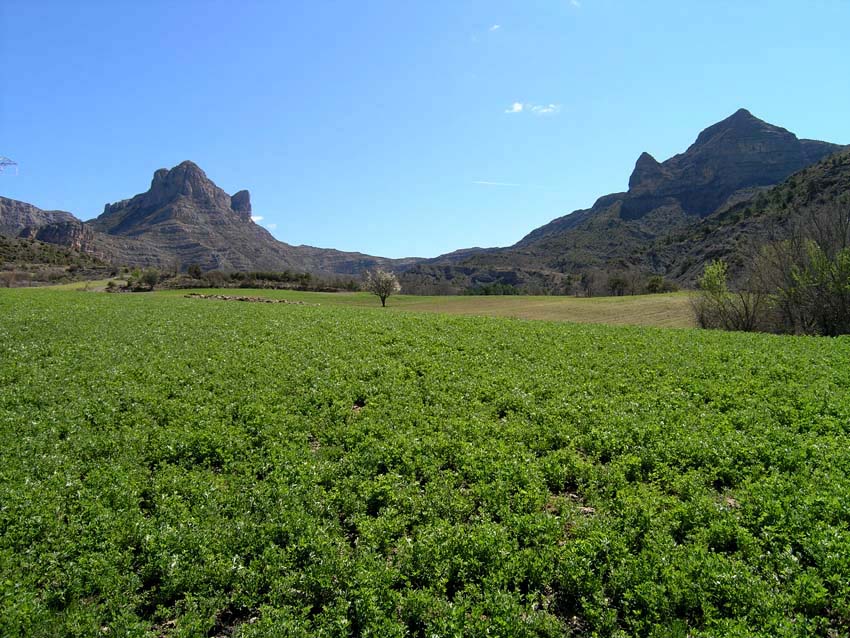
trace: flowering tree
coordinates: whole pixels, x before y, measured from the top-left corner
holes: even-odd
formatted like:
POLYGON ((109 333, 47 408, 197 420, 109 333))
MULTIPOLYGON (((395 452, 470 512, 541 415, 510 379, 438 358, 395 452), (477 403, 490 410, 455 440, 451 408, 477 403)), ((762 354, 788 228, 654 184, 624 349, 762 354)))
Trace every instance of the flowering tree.
POLYGON ((391 272, 378 268, 373 271, 366 271, 366 276, 363 289, 381 298, 382 307, 386 307, 386 300, 390 295, 400 292, 401 288, 396 276, 391 272))

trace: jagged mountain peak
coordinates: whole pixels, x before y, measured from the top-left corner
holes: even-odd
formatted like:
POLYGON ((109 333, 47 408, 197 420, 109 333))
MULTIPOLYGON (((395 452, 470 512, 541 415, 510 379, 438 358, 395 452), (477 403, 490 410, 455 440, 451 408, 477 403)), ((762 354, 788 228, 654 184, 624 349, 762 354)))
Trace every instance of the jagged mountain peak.
POLYGON ((181 197, 187 198, 194 201, 201 206, 213 208, 219 207, 230 208, 229 196, 221 189, 212 182, 198 165, 190 161, 186 160, 171 169, 158 169, 154 173, 149 191, 142 195, 148 200, 148 205, 164 204, 181 197))
POLYGON ((242 217, 251 221, 252 209, 250 198, 250 194, 248 190, 241 190, 231 196, 231 209, 242 217))
POLYGON ((202 190, 208 184, 215 186, 198 165, 191 161, 185 160, 171 169, 162 168, 155 171, 151 182, 150 191, 166 190, 175 188, 180 189, 187 184, 195 190, 202 190))
MULTIPOLYGON (((703 168, 691 175, 691 180, 708 176, 711 180, 718 171, 723 172, 725 167, 734 172, 739 171, 738 162, 751 163, 756 155, 767 153, 775 158, 785 154, 802 154, 799 141, 795 135, 785 129, 768 123, 756 117, 748 109, 740 108, 728 117, 704 129, 685 152, 661 163, 647 152, 642 153, 638 159, 629 181, 629 190, 640 192, 663 188, 666 182, 680 180, 683 171, 687 172, 698 164, 703 168)), ((794 169, 801 167, 806 162, 798 162, 794 169)), ((779 181, 772 177, 771 181, 779 181)))
POLYGON ((252 224, 250 195, 247 190, 240 191, 232 197, 214 183, 196 163, 187 160, 170 169, 159 169, 154 172, 149 190, 130 199, 105 205, 103 214, 91 223, 98 230, 111 234, 137 234, 146 232, 150 227, 173 222, 187 223, 194 225, 245 223, 252 224))
POLYGON ((735 113, 703 130, 699 135, 690 150, 706 145, 721 137, 730 137, 736 139, 748 137, 770 135, 777 135, 796 140, 796 136, 786 129, 776 126, 758 118, 745 108, 740 108, 735 113))
POLYGON ((647 152, 643 152, 636 162, 635 167, 629 179, 629 188, 633 189, 643 184, 663 177, 663 171, 662 166, 652 155, 647 152))
POLYGON ((770 186, 837 150, 838 145, 799 139, 790 131, 763 121, 742 108, 723 120, 712 125, 701 132, 694 143, 684 152, 660 163, 647 153, 641 154, 629 181, 629 191, 624 195, 620 216, 624 219, 637 219, 660 207, 679 206, 687 214, 703 217, 709 214, 739 190, 770 186))
POLYGON ((172 181, 210 181, 202 169, 196 164, 188 159, 183 161, 171 169, 162 168, 155 171, 152 185, 163 182, 172 181))
POLYGON ((82 222, 67 213, 42 211, 28 204, 0 197, 0 234, 26 233, 26 237, 71 247, 117 264, 148 267, 183 268, 195 263, 202 268, 229 271, 269 271, 284 270, 328 274, 358 275, 365 269, 377 266, 396 269, 407 267, 421 260, 414 258, 395 260, 362 254, 304 246, 294 246, 278 241, 264 228, 253 222, 250 194, 246 189, 229 195, 212 181, 196 163, 185 161, 170 169, 162 168, 154 171, 149 190, 128 199, 106 205, 103 213, 94 220, 82 222))

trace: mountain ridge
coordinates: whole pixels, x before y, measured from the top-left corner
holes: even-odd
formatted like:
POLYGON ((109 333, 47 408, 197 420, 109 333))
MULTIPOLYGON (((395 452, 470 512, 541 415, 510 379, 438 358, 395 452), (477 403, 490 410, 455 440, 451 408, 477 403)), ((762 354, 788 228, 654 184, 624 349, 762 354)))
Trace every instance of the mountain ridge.
MULTIPOLYGON (((640 153, 630 177, 628 191, 600 196, 590 208, 573 211, 531 231, 510 247, 478 251, 464 260, 435 259, 415 265, 405 276, 410 284, 428 287, 453 279, 456 290, 481 284, 510 283, 552 290, 553 283, 573 280, 575 275, 595 270, 629 270, 645 264, 639 257, 657 239, 697 224, 716 212, 749 200, 788 177, 845 147, 832 143, 798 138, 788 130, 760 120, 745 109, 740 109, 728 117, 704 129, 685 151, 659 163, 649 152, 640 153), (525 275, 506 280, 499 274, 511 264, 525 275)), ((654 269, 651 274, 674 275, 654 269)), ((680 283, 691 281, 678 278, 680 283)))
POLYGON ((133 266, 186 267, 196 263, 206 270, 291 270, 326 275, 358 275, 366 268, 383 267, 401 271, 407 289, 455 292, 483 284, 501 283, 547 291, 564 291, 570 282, 593 271, 623 271, 639 269, 687 283, 693 280, 693 269, 674 266, 668 251, 656 251, 653 259, 646 258, 660 241, 693 228, 725 211, 736 210, 797 172, 846 147, 822 141, 800 138, 784 128, 762 121, 744 108, 702 130, 688 149, 661 162, 645 151, 637 158, 626 191, 600 196, 590 208, 576 210, 532 230, 510 247, 460 249, 437 257, 392 259, 309 246, 294 246, 280 241, 253 221, 250 194, 246 189, 230 195, 217 186, 196 163, 187 160, 171 168, 154 171, 148 190, 127 199, 107 204, 97 218, 84 222, 63 211, 43 211, 23 202, 0 198, 0 232, 66 245, 112 262, 133 266))
POLYGON ((105 205, 102 214, 84 223, 67 212, 54 221, 32 205, 15 201, 15 211, 27 207, 40 212, 22 222, 10 219, 5 233, 72 247, 112 262, 137 267, 186 268, 194 263, 206 270, 284 270, 303 271, 321 275, 358 275, 365 269, 379 266, 387 268, 401 267, 418 262, 418 258, 391 259, 352 252, 306 246, 294 246, 280 241, 253 221, 249 190, 240 190, 231 196, 216 185, 196 163, 186 160, 171 169, 159 169, 154 172, 149 189, 130 198, 105 205))
POLYGON ((29 203, 0 196, 0 235, 10 236, 14 237, 24 228, 63 222, 69 222, 76 219, 70 212, 55 210, 50 211, 41 209, 29 203))

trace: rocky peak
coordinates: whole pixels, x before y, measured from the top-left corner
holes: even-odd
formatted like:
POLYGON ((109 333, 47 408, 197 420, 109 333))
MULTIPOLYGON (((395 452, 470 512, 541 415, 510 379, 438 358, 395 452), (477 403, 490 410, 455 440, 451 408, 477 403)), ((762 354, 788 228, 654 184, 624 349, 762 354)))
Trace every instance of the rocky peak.
POLYGON ((762 121, 745 109, 739 109, 730 116, 702 131, 694 142, 686 151, 667 160, 660 164, 646 152, 638 160, 629 182, 629 190, 621 209, 621 216, 625 219, 639 218, 662 206, 677 205, 686 213, 702 216, 709 215, 738 190, 775 185, 795 172, 838 150, 840 146, 816 141, 802 141, 786 129, 762 121))
POLYGON ((169 173, 169 169, 162 168, 155 171, 153 177, 151 184, 151 190, 158 188, 162 185, 169 173))
POLYGON ((160 169, 155 172, 151 184, 151 188, 145 195, 149 204, 167 203, 181 197, 192 200, 198 204, 207 207, 225 206, 229 207, 228 196, 209 179, 200 167, 190 161, 185 161, 170 170, 160 169))
POLYGON ((242 190, 231 196, 231 209, 246 221, 251 221, 252 210, 249 191, 245 190, 242 190))
POLYGON ((664 177, 662 166, 653 156, 646 152, 644 152, 639 156, 629 180, 629 188, 633 189, 643 184, 656 181, 664 177))
POLYGON ((792 133, 785 129, 768 123, 756 117, 746 109, 741 108, 725 119, 707 128, 700 133, 696 141, 691 148, 701 147, 724 138, 730 141, 735 141, 748 138, 757 138, 767 136, 776 136, 789 140, 796 140, 796 136, 792 133))
POLYGON ((215 224, 251 222, 251 205, 249 191, 240 191, 232 197, 210 180, 201 168, 191 161, 185 161, 170 169, 159 169, 154 172, 149 190, 130 199, 106 205, 103 214, 91 223, 97 230, 110 234, 126 234, 131 235, 147 232, 151 227, 179 220, 183 223, 204 226, 215 224))

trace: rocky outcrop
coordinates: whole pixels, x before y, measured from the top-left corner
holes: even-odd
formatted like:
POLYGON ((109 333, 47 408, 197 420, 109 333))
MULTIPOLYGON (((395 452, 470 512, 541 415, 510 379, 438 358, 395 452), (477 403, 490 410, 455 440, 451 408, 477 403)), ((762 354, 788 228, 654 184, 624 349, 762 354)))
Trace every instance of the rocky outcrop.
POLYGON ((645 264, 651 264, 658 273, 670 273, 683 284, 693 285, 703 272, 704 264, 713 259, 724 259, 728 265, 730 280, 744 281, 754 265, 753 248, 785 238, 797 227, 809 228, 809 232, 815 232, 813 221, 821 223, 848 209, 846 198, 850 190, 850 149, 832 155, 818 163, 795 174, 777 186, 761 190, 747 200, 728 201, 714 213, 691 226, 656 241, 642 256, 645 264))
POLYGON ((231 198, 231 209, 239 215, 244 221, 251 221, 252 209, 250 199, 250 193, 246 190, 241 190, 233 195, 231 198))
POLYGON ((68 248, 94 257, 103 262, 138 267, 162 267, 171 265, 168 256, 143 240, 115 237, 96 231, 87 223, 74 220, 26 228, 19 233, 20 238, 36 240, 68 248))
POLYGON ((22 230, 18 237, 37 240, 68 247, 81 252, 90 253, 95 251, 95 231, 79 220, 54 223, 41 226, 28 227, 22 230))
POLYGON ((664 180, 666 176, 662 166, 653 156, 644 151, 639 157, 629 181, 629 186, 630 190, 644 187, 649 188, 654 184, 657 184, 664 180))
POLYGON ((78 221, 72 214, 64 211, 45 211, 31 204, 3 197, 0 197, 0 235, 11 237, 16 237, 26 229, 61 222, 69 222, 78 221))

